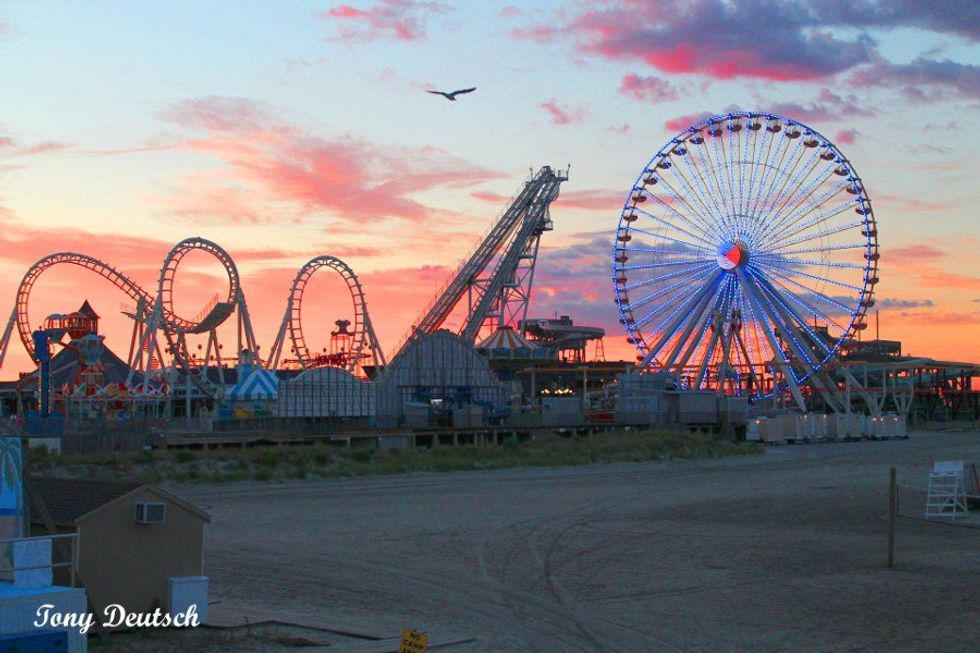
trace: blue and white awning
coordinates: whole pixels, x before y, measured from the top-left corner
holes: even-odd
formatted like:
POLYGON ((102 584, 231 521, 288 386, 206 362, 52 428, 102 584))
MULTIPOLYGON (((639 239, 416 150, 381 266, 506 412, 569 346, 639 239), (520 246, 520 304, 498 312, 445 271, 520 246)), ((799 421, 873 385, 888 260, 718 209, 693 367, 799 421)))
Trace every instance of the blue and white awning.
POLYGON ((231 400, 276 399, 278 380, 271 371, 258 368, 253 368, 239 379, 238 383, 231 389, 228 396, 231 400))

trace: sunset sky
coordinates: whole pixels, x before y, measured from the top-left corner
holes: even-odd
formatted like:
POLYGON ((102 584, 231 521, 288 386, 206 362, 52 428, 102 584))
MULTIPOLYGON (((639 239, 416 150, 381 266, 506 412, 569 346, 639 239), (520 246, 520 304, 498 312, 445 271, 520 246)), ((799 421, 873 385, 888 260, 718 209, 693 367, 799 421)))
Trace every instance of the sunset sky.
MULTIPOLYGON (((124 271, 148 290, 154 289, 161 261, 174 243, 188 236, 208 237, 228 250, 238 264, 259 342, 268 350, 279 326, 293 274, 318 253, 339 256, 359 274, 382 347, 389 352, 433 294, 491 224, 532 168, 572 166, 552 211, 556 229, 543 237, 532 314, 563 314, 607 329, 606 356, 633 358, 613 302, 609 253, 620 210, 635 177, 661 145, 697 118, 736 109, 763 110, 792 117, 824 133, 851 159, 872 200, 880 230, 882 282, 877 286, 882 338, 903 340, 906 353, 980 362, 980 183, 980 3, 973 1, 723 1, 521 2, 280 2, 206 1, 118 2, 0 2, 0 312, 6 321, 22 274, 36 259, 59 250, 89 254, 124 271), (424 90, 478 87, 453 103, 424 90)), ((108 345, 125 358, 132 323, 119 312, 127 297, 94 274, 65 266, 45 272, 30 295, 33 326, 50 313, 73 311, 87 297, 102 316, 108 345)), ((223 286, 218 265, 203 255, 189 257, 178 276, 177 311, 191 318, 223 286)), ((309 287, 306 333, 314 348, 327 340, 313 335, 350 311, 339 281, 325 274, 309 287)), ((32 368, 15 332, 0 379, 32 368)))

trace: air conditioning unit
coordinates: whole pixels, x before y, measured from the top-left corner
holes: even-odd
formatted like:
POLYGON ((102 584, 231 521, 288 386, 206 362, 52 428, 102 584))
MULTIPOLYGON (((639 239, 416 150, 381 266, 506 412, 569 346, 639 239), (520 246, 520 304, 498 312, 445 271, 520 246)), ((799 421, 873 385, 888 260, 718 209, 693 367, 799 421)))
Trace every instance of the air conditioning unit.
POLYGON ((144 524, 157 523, 162 523, 165 519, 165 504, 160 502, 135 502, 135 522, 144 524))

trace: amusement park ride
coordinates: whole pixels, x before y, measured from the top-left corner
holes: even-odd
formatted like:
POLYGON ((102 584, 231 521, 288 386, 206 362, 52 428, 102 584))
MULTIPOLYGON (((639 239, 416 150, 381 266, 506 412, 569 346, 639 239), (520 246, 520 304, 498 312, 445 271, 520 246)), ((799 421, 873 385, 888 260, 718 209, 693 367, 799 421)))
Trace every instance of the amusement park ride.
MULTIPOLYGON (((40 362, 28 316, 31 290, 42 273, 56 266, 74 265, 98 274, 126 294, 132 302, 121 309, 134 322, 127 363, 130 370, 125 385, 137 395, 158 394, 161 388, 172 384, 175 372, 208 396, 216 396, 219 387, 207 377, 209 362, 215 360, 220 383, 224 383, 218 329, 234 315, 236 322, 236 352, 268 369, 290 366, 304 370, 323 366, 340 367, 363 379, 365 367, 384 368, 387 362, 374 331, 362 286, 353 270, 341 260, 328 254, 313 258, 300 268, 291 284, 281 325, 267 357, 261 358, 236 264, 229 253, 212 241, 197 237, 182 240, 166 254, 153 294, 110 265, 88 255, 62 251, 42 258, 27 270, 18 288, 15 306, 0 344, 0 366, 5 356, 15 326, 25 348, 35 362, 40 362), (312 354, 302 324, 304 290, 312 276, 321 269, 333 270, 345 281, 353 306, 353 320, 338 320, 330 336, 330 353, 312 354), (223 298, 217 295, 193 318, 182 317, 174 310, 174 282, 181 262, 190 252, 204 252, 219 261, 228 278, 228 292, 223 298), (190 350, 188 336, 206 335, 206 348, 198 353, 190 350), (283 356, 287 346, 292 357, 283 356)), ((466 312, 459 335, 473 343, 484 329, 506 325, 516 327, 526 318, 541 234, 553 228, 548 209, 566 175, 545 167, 526 181, 518 195, 420 319, 413 333, 431 333, 439 329, 465 296, 466 312)), ((50 342, 58 343, 69 329, 57 329, 45 322, 50 342)))
MULTIPOLYGON (((788 392, 804 411, 804 393, 817 392, 837 412, 850 402, 828 371, 850 377, 836 353, 866 328, 866 311, 874 305, 874 287, 879 282, 877 228, 869 197, 851 162, 824 136, 797 121, 769 113, 735 112, 699 121, 673 138, 652 157, 634 184, 619 220, 613 255, 613 275, 616 301, 640 366, 686 388, 709 389, 759 400, 788 392)), ((846 382, 862 387, 851 376, 846 382)))
POLYGON ((442 327, 465 298, 465 312, 457 333, 463 340, 473 343, 484 333, 504 326, 516 329, 526 320, 541 235, 553 228, 549 210, 550 204, 557 199, 561 182, 568 180, 568 174, 545 166, 526 181, 523 187, 489 232, 460 266, 443 289, 429 304, 396 351, 395 356, 415 334, 431 334, 442 327))
POLYGON ((326 255, 313 258, 300 268, 291 285, 286 307, 280 328, 271 349, 267 364, 270 369, 278 368, 284 344, 288 336, 292 346, 291 350, 297 358, 287 361, 305 369, 326 365, 343 368, 353 373, 361 371, 366 360, 370 360, 374 366, 385 366, 385 358, 377 339, 368 311, 364 293, 358 278, 348 265, 336 257, 326 255), (336 323, 339 331, 331 333, 331 352, 326 355, 312 355, 306 343, 302 327, 302 314, 303 296, 307 283, 314 273, 323 268, 332 269, 340 275, 347 285, 353 304, 354 312, 353 331, 348 331, 351 321, 340 320, 336 323))
MULTIPOLYGON (((26 272, 18 289, 16 307, 10 318, 0 345, 0 365, 5 355, 15 326, 27 351, 36 363, 42 359, 35 347, 28 315, 31 290, 42 273, 58 265, 75 265, 96 273, 120 289, 135 303, 123 306, 123 313, 132 319, 134 324, 127 363, 130 370, 126 385, 137 394, 154 394, 166 383, 165 371, 177 370, 207 395, 214 396, 217 387, 206 376, 207 361, 220 361, 221 344, 218 339, 218 328, 234 315, 237 323, 236 351, 261 361, 238 271, 232 258, 221 246, 202 238, 189 238, 175 245, 166 256, 160 271, 156 292, 153 296, 115 268, 88 255, 68 252, 52 254, 41 259, 26 272), (211 255, 222 265, 228 277, 228 294, 220 301, 217 295, 198 316, 190 319, 178 315, 173 308, 174 281, 181 260, 191 251, 201 251, 211 255), (207 345, 201 356, 191 352, 186 337, 197 334, 207 335, 207 345)), ((322 255, 302 267, 292 285, 283 324, 272 351, 273 356, 266 364, 277 365, 286 337, 291 341, 297 364, 304 369, 319 364, 339 364, 351 371, 360 370, 365 358, 374 357, 376 365, 384 360, 368 316, 363 292, 352 270, 337 258, 322 255), (320 267, 329 267, 340 273, 350 288, 355 310, 354 332, 341 335, 350 336, 341 357, 319 362, 309 354, 302 331, 302 295, 307 280, 320 267)), ((59 342, 68 329, 54 328, 48 319, 45 326, 52 336, 50 342, 59 342)), ((217 365, 219 378, 223 367, 217 365)))

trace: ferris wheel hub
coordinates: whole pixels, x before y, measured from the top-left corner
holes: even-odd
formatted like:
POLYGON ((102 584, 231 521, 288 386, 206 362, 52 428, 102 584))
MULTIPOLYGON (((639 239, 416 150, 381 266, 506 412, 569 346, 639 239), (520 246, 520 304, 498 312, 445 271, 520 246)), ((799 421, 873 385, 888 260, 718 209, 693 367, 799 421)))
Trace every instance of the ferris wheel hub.
POLYGON ((747 265, 749 258, 748 250, 744 243, 737 241, 726 241, 719 246, 716 259, 720 268, 724 270, 733 272, 738 268, 747 265))

